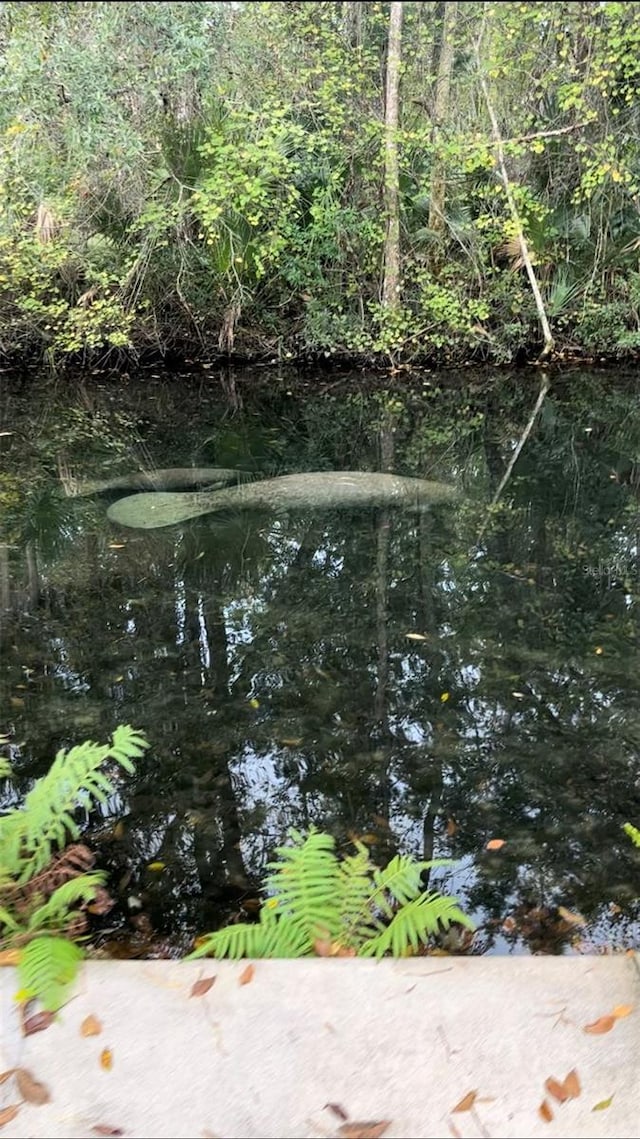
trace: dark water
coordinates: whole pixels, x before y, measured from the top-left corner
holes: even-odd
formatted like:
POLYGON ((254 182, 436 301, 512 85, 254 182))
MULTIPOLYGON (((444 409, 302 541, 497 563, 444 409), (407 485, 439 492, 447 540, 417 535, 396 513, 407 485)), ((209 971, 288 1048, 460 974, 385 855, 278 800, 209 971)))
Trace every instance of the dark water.
POLYGON ((591 952, 637 944, 640 859, 620 829, 627 819, 640 825, 638 658, 640 411, 635 377, 575 373, 558 379, 498 506, 487 509, 536 399, 537 375, 376 384, 364 378, 204 374, 195 377, 141 375, 121 382, 97 373, 77 382, 3 379, 0 403, 0 730, 9 734, 20 795, 60 748, 91 738, 104 741, 119 722, 143 729, 152 745, 137 773, 86 831, 110 873, 116 908, 96 923, 96 936, 112 953, 158 953, 186 948, 194 935, 252 911, 266 860, 290 826, 320 825, 344 843, 358 834, 381 862, 398 850, 455 859, 453 872, 439 870, 432 881, 457 895, 479 924, 473 952, 591 952), (61 493, 61 480, 191 464, 242 468, 260 476, 321 469, 385 470, 456 482, 464 492, 460 503, 419 515, 388 511, 224 515, 157 531, 119 531, 105 519, 109 498, 76 499, 61 493), (568 922, 565 910, 585 917, 586 928, 568 922), (505 840, 499 852, 486 851, 490 839, 505 840))

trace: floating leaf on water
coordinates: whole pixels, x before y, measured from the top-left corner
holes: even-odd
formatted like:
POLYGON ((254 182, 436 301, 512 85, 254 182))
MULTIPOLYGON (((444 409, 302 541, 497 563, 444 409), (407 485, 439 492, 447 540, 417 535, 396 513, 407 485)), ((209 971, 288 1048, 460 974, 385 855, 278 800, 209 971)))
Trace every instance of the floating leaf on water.
POLYGON ((147 869, 153 872, 160 872, 166 868, 166 864, 161 860, 157 860, 148 864, 147 869))
POLYGON ((24 1100, 29 1103, 40 1106, 50 1102, 51 1098, 50 1094, 46 1086, 37 1080, 27 1069, 21 1068, 17 1068, 15 1073, 17 1085, 21 1095, 24 1100))
POLYGON ((519 699, 523 699, 525 697, 525 693, 524 693, 520 691, 514 691, 510 694, 515 698, 519 699))
POLYGON ((457 1104, 452 1110, 451 1108, 452 1113, 461 1113, 469 1111, 473 1108, 478 1095, 478 1091, 476 1088, 475 1090, 469 1091, 457 1104))
POLYGON ((601 646, 597 646, 594 650, 595 654, 598 655, 602 655, 604 651, 602 647, 601 646))
POLYGON ((239 985, 245 985, 251 982, 253 978, 255 973, 255 969, 254 965, 250 964, 242 972, 239 977, 239 985))
POLYGON ((417 641, 426 641, 429 639, 425 635, 412 632, 410 632, 405 634, 406 639, 417 641))
POLYGON ((450 698, 450 693, 446 691, 440 694, 440 701, 443 703, 447 702, 450 698))
POLYGON ((501 849, 505 844, 506 840, 497 838, 487 841, 485 849, 492 851, 496 851, 501 849))
POLYGON ((610 1107, 614 1097, 614 1095, 612 1095, 605 1100, 600 1101, 592 1108, 592 1112, 600 1111, 608 1109, 610 1107))
POLYGON ((80 1028, 80 1034, 84 1037, 90 1037, 98 1035, 102 1032, 102 1023, 97 1017, 90 1013, 82 1022, 80 1028))
POLYGON ((302 744, 304 738, 300 737, 295 738, 284 738, 280 740, 282 746, 292 747, 296 747, 302 744))
POLYGON ((111 1049, 106 1048, 102 1050, 100 1057, 100 1066, 106 1071, 110 1071, 113 1066, 113 1054, 111 1049))
POLYGON ((202 978, 194 983, 190 993, 190 997, 197 997, 205 995, 212 987, 216 979, 216 975, 204 978, 202 978))
POLYGON ((609 1014, 601 1016, 597 1021, 584 1027, 584 1032, 592 1034, 601 1034, 608 1033, 614 1026, 616 1022, 615 1016, 609 1014))
POLYGON ((256 709, 260 707, 260 702, 255 698, 250 698, 249 703, 250 707, 256 709))
POLYGON ((587 924, 586 919, 581 914, 572 912, 563 906, 558 906, 558 913, 562 919, 570 925, 583 926, 587 924))

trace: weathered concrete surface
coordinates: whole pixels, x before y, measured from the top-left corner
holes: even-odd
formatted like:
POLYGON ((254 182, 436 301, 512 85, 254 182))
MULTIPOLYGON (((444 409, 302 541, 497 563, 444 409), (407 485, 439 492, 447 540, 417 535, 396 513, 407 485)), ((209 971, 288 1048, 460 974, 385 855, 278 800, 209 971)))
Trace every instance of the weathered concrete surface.
MULTIPOLYGON (((250 983, 239 983, 248 963, 95 962, 85 967, 75 995, 48 1030, 23 1039, 12 1002, 16 981, 13 969, 0 969, 1 1022, 0 1071, 20 1065, 49 1087, 52 1101, 40 1107, 25 1104, 1 1132, 4 1137, 87 1137, 110 1132, 133 1137, 324 1138, 340 1135, 341 1120, 326 1104, 338 1104, 352 1120, 391 1121, 386 1136, 533 1139, 538 1136, 633 1137, 640 1136, 640 1016, 637 965, 631 956, 581 958, 427 958, 381 962, 330 960, 256 962, 250 983), (539 1113, 548 1076, 562 1081, 573 1068, 580 1077, 581 1095, 561 1104, 550 1099, 554 1120, 545 1123, 539 1113), (634 1009, 601 1036, 585 1033, 583 1027, 624 1004, 634 1009), (79 1026, 90 1013, 102 1020, 102 1034, 84 1039, 79 1026), (451 1114, 458 1101, 477 1088, 478 1097, 473 1112, 451 1114), (190 997, 195 980, 217 977, 207 995, 190 997), (112 1052, 112 1070, 100 1066, 103 1048, 112 1052), (610 1107, 594 1113, 593 1106, 612 1097, 610 1107)), ((0 1110, 21 1100, 13 1077, 0 1084, 0 1110)))

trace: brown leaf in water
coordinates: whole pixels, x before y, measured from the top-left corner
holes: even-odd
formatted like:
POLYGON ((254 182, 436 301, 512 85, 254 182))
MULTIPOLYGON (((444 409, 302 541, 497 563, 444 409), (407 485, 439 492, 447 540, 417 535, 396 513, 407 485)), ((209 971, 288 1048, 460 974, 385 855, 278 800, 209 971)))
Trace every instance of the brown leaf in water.
POLYGON ((538 1113, 544 1122, 551 1122, 554 1117, 552 1109, 546 1099, 543 1100, 538 1109, 538 1113))
POLYGON ((470 1111, 473 1107, 477 1097, 478 1093, 477 1089, 469 1092, 462 1098, 452 1110, 452 1113, 460 1113, 470 1111))
POLYGON ((190 994, 191 997, 197 997, 205 995, 212 987, 216 979, 216 975, 200 979, 193 984, 190 994))
POLYGON ((323 1110, 329 1110, 340 1119, 343 1121, 348 1121, 348 1114, 339 1104, 335 1103, 328 1103, 324 1105, 323 1110))
POLYGON ((86 1017, 82 1022, 80 1028, 80 1034, 84 1037, 89 1037, 99 1035, 102 1031, 102 1023, 97 1017, 91 1014, 86 1017))
POLYGON ((2 1127, 14 1119, 20 1109, 20 1105, 10 1105, 0 1111, 0 1127, 2 1127))
POLYGON ((344 1139, 379 1139, 388 1129, 391 1123, 390 1119, 381 1121, 352 1121, 346 1122, 338 1128, 338 1134, 344 1139))
POLYGON ((584 1027, 584 1032, 592 1034, 603 1034, 608 1032, 615 1026, 616 1018, 612 1015, 608 1014, 602 1016, 596 1021, 584 1027))
POLYGON ((255 973, 255 969, 254 965, 250 964, 242 972, 239 977, 239 985, 245 985, 251 982, 253 978, 255 973))
POLYGON ((447 836, 452 837, 457 833, 458 828, 457 824, 453 818, 448 818, 446 826, 446 830, 447 836))
POLYGON ((496 851, 501 849, 505 844, 506 840, 498 838, 487 841, 485 848, 490 851, 496 851))
POLYGON ((44 1010, 34 1014, 23 1021, 23 1034, 26 1036, 31 1035, 46 1029, 52 1024, 55 1018, 55 1014, 49 1011, 44 1010))
POLYGON ((91 1127, 91 1131, 95 1134, 100 1136, 117 1137, 122 1136, 126 1133, 121 1129, 113 1126, 98 1124, 91 1127))
POLYGON ((36 1079, 27 1069, 21 1068, 17 1068, 15 1073, 16 1077, 17 1086, 22 1097, 26 1102, 37 1105, 43 1105, 50 1101, 51 1097, 47 1087, 36 1079))

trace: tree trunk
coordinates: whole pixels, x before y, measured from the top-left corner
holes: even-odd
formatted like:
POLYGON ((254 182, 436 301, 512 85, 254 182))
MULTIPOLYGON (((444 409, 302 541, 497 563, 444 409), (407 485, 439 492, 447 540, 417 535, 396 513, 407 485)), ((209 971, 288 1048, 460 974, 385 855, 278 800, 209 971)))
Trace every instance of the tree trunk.
POLYGON ((444 232, 445 226, 444 216, 446 189, 445 164, 438 154, 439 136, 448 116, 451 80, 454 54, 453 42, 458 13, 458 0, 449 0, 443 7, 442 29, 436 79, 432 129, 433 161, 431 178, 428 228, 439 236, 444 232))
POLYGON ((400 272, 399 168, 398 159, 399 85, 402 50, 402 28, 403 2, 391 2, 390 9, 387 66, 386 70, 384 203, 386 223, 386 233, 384 251, 384 275, 382 295, 382 302, 385 309, 399 306, 401 285, 400 272))

